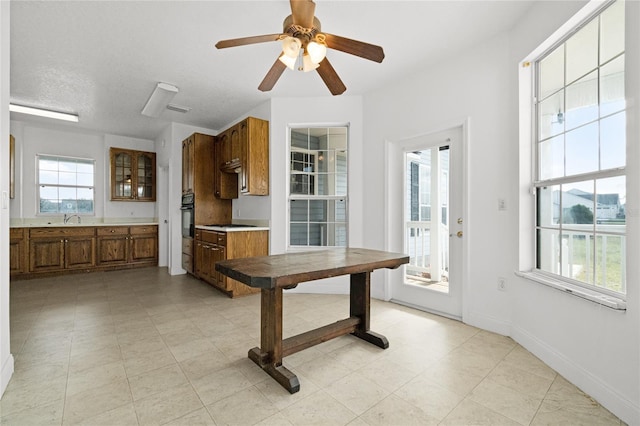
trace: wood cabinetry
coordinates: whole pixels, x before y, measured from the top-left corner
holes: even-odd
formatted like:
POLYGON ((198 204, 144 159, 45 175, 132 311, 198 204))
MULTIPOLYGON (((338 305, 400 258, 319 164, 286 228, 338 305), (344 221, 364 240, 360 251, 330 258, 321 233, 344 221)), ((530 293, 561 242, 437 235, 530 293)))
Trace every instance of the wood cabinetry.
POLYGON ((29 230, 29 272, 47 272, 62 271, 68 269, 86 269, 95 267, 95 229, 90 227, 80 227, 78 228, 35 228, 29 230))
POLYGON ((182 237, 182 268, 186 270, 189 274, 194 274, 193 248, 193 244, 194 240, 190 237, 182 237))
POLYGON ((216 136, 215 141, 214 166, 214 193, 217 198, 226 199, 238 198, 238 177, 235 171, 231 173, 223 172, 223 168, 233 162, 239 164, 239 153, 233 151, 232 138, 234 127, 216 136))
POLYGON ((148 152, 117 148, 110 148, 111 198, 112 201, 155 201, 156 197, 156 154, 152 152, 148 152))
MULTIPOLYGON (((240 190, 244 195, 269 195, 269 122, 252 117, 249 117, 217 135, 217 140, 219 146, 219 157, 220 181, 224 183, 224 179, 233 180, 237 186, 238 178, 235 174, 239 174, 240 190)), ((237 196, 237 190, 233 193, 237 196)))
POLYGON ((245 231, 223 232, 203 230, 197 229, 195 243, 195 276, 214 286, 231 297, 235 297, 254 293, 259 291, 227 277, 215 270, 215 262, 223 260, 268 255, 268 231, 245 231))
POLYGON ((27 263, 28 256, 26 232, 25 228, 11 228, 10 231, 10 275, 12 276, 26 272, 28 268, 28 261, 27 263))
POLYGON ((261 120, 253 117, 249 117, 240 123, 239 135, 241 168, 240 177, 240 189, 243 194, 248 195, 269 195, 269 121, 261 120))
POLYGON ((11 228, 10 258, 11 278, 27 278, 36 277, 44 273, 53 274, 62 274, 74 271, 90 272, 95 270, 116 269, 132 267, 158 265, 158 227, 154 225, 136 225, 134 226, 86 226, 23 228, 11 228))
POLYGON ((217 171, 214 158, 215 151, 214 136, 195 133, 183 141, 182 150, 182 187, 183 193, 192 192, 194 196, 194 225, 201 225, 220 223, 231 223, 231 201, 215 197, 215 175, 217 171))

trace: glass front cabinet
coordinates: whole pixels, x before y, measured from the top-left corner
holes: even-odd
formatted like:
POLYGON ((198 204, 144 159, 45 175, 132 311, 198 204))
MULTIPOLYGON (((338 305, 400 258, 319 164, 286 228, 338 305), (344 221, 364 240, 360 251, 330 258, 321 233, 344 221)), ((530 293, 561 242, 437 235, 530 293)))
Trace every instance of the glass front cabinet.
POLYGON ((155 177, 156 161, 156 154, 151 152, 146 152, 127 149, 115 148, 110 148, 111 180, 111 201, 156 201, 155 177))

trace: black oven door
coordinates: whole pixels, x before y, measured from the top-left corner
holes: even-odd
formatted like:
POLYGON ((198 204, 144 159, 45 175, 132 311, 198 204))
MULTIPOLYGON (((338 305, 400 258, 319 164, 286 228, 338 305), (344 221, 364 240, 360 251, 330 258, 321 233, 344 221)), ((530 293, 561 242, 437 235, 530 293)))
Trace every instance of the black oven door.
POLYGON ((184 205, 181 207, 182 219, 182 237, 194 237, 194 208, 193 204, 189 205, 184 205))

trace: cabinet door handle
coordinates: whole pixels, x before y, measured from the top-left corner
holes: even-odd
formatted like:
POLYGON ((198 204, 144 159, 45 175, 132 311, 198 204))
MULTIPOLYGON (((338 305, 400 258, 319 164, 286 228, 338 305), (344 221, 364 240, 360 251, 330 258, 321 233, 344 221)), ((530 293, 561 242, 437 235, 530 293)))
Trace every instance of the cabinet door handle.
POLYGON ((113 233, 116 231, 113 229, 109 231, 112 233, 113 233))

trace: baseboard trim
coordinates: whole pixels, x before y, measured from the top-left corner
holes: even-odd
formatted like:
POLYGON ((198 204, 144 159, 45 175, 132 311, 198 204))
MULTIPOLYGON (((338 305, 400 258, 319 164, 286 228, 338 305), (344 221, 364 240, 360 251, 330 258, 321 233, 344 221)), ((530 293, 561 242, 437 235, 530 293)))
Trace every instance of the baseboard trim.
POLYGON ((525 330, 518 327, 512 327, 512 338, 518 343, 583 391, 589 395, 622 420, 628 424, 640 424, 640 405, 629 400, 598 378, 560 353, 525 330))
POLYGON ((14 372, 14 359, 12 354, 9 354, 8 358, 7 358, 2 367, 0 374, 0 400, 4 393, 14 372))
POLYGON ((506 336, 511 336, 511 324, 497 318, 481 314, 475 311, 470 311, 464 316, 463 320, 466 324, 499 334, 506 336))

